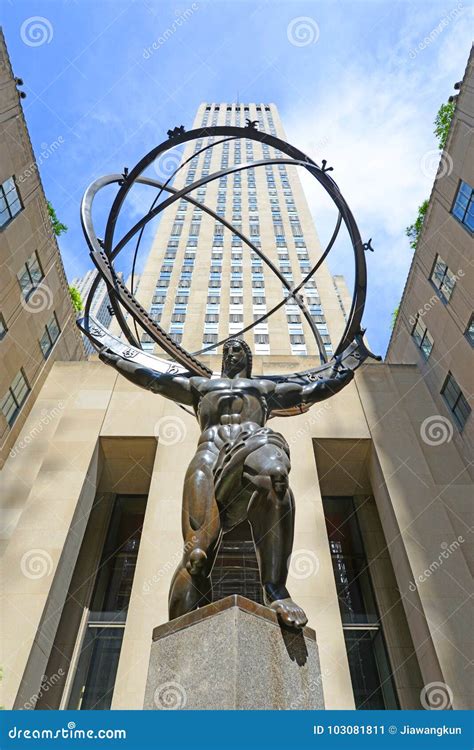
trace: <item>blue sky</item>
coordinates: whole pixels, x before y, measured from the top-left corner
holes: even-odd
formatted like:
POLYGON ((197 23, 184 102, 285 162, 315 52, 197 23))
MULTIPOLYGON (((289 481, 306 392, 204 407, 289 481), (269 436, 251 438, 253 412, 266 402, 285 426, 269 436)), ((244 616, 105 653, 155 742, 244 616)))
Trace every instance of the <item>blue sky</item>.
MULTIPOLYGON (((85 187, 98 176, 133 166, 144 153, 166 138, 167 129, 181 123, 190 128, 197 105, 202 101, 271 101, 277 104, 289 139, 318 161, 325 157, 334 168, 333 174, 354 213, 364 239, 372 236, 375 254, 368 254, 369 288, 365 320, 372 349, 383 354, 390 334, 390 317, 401 296, 412 255, 404 230, 415 217, 418 205, 429 195, 438 159, 432 123, 440 104, 453 92, 453 84, 462 78, 470 47, 472 17, 468 2, 375 2, 301 2, 199 1, 165 2, 158 0, 53 0, 36 2, 12 0, 4 4, 3 26, 15 74, 24 79, 24 109, 36 155, 43 153, 40 169, 46 193, 69 230, 59 241, 69 279, 91 267, 79 222, 79 203, 85 187), (164 43, 156 44, 168 27, 176 29, 164 43), (188 10, 186 21, 172 25, 188 10)), ((331 233, 334 214, 307 180, 303 180, 322 243, 331 233)), ((351 274, 343 246, 330 263, 332 272, 351 274)), ((126 220, 135 220, 143 208, 140 197, 127 208, 126 220)), ((99 225, 105 214, 105 201, 98 206, 96 221, 99 225)))

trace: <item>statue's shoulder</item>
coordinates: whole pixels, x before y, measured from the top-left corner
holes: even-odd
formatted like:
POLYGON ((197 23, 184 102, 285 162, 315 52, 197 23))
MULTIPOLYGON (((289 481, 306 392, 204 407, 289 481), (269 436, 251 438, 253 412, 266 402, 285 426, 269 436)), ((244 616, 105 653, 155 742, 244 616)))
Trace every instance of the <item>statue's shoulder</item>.
POLYGON ((191 383, 194 388, 201 393, 206 393, 210 391, 222 389, 228 387, 229 383, 228 379, 220 377, 204 378, 206 377, 191 377, 191 383))

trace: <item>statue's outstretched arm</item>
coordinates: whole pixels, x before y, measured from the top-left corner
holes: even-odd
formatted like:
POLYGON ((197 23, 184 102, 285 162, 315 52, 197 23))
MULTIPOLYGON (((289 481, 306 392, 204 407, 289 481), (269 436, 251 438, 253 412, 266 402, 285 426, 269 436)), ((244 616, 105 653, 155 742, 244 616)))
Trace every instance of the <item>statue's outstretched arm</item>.
POLYGON ((124 358, 105 348, 99 352, 99 357, 102 361, 115 369, 132 383, 179 403, 190 405, 194 405, 193 394, 190 381, 191 375, 163 373, 140 365, 124 358))
POLYGON ((327 399, 341 390, 353 379, 354 373, 352 370, 336 365, 328 375, 322 377, 307 385, 303 385, 289 381, 277 385, 274 392, 271 397, 271 409, 287 409, 304 404, 312 404, 327 399))

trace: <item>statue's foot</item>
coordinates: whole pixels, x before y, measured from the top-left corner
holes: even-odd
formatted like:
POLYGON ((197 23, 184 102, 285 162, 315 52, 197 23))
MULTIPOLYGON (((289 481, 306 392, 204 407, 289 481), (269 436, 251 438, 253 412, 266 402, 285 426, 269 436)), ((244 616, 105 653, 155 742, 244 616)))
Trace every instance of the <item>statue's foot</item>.
POLYGON ((199 575, 203 573, 207 560, 207 554, 201 548, 196 548, 190 553, 188 561, 186 564, 186 570, 192 575, 199 575))
POLYGON ((295 603, 289 596, 288 598, 276 600, 269 605, 277 614, 282 623, 288 627, 301 628, 307 624, 308 620, 302 608, 295 603))

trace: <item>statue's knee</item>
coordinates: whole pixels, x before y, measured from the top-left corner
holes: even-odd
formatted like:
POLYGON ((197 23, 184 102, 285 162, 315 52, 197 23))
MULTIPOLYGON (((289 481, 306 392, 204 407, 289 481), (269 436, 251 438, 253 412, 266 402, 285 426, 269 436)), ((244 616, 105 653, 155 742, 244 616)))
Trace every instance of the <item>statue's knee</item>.
POLYGON ((207 554, 205 550, 199 547, 195 547, 185 552, 185 567, 189 574, 193 576, 200 576, 205 574, 207 562, 207 554))

